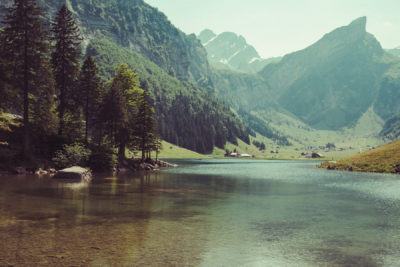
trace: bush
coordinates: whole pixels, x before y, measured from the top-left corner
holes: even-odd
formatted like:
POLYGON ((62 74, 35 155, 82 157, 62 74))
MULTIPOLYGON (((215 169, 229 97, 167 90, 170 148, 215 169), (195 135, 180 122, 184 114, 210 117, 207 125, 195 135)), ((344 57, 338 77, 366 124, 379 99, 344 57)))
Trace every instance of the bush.
POLYGON ((71 145, 65 145, 64 144, 63 149, 56 151, 55 156, 52 160, 57 167, 60 168, 65 168, 73 166, 83 166, 83 167, 87 166, 89 158, 91 155, 91 151, 82 144, 78 143, 75 143, 71 145))
POLYGON ((117 165, 117 157, 112 147, 105 145, 97 145, 99 146, 95 146, 91 147, 92 153, 89 159, 88 163, 90 168, 95 171, 101 171, 110 170, 117 165))

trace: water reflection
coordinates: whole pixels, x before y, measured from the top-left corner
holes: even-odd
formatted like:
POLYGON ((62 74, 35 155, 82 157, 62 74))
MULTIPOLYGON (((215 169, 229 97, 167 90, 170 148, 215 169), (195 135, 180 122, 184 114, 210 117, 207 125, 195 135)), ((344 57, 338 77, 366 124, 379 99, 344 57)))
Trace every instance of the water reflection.
POLYGON ((192 199, 192 195, 198 192, 165 175, 143 173, 132 176, 122 176, 111 179, 101 175, 95 178, 92 184, 70 183, 48 179, 40 180, 34 177, 1 177, 0 239, 9 241, 0 244, 0 265, 13 265, 22 266, 27 264, 66 265, 104 265, 108 266, 121 265, 160 265, 166 262, 178 265, 194 265, 199 261, 202 247, 202 236, 206 230, 206 223, 201 217, 204 212, 194 210, 184 205, 185 199, 191 203, 201 203, 201 200, 192 199))
POLYGON ((122 174, 117 176, 98 174, 91 183, 71 183, 52 179, 48 177, 22 176, 0 176, 0 238, 8 241, 0 243, 0 266, 50 265, 119 266, 304 266, 396 266, 400 258, 400 224, 399 197, 392 195, 393 187, 400 188, 400 183, 391 176, 331 172, 315 169, 313 163, 277 161, 236 161, 205 160, 179 162, 180 168, 151 173, 122 174))

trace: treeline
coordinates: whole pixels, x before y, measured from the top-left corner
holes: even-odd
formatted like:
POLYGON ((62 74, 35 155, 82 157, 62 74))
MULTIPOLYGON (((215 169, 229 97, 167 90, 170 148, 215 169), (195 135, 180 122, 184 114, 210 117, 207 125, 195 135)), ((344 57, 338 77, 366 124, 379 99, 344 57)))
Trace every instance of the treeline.
POLYGON ((238 138, 249 144, 249 135, 240 120, 229 108, 218 100, 213 93, 195 84, 188 82, 183 82, 169 75, 154 63, 129 49, 119 46, 104 37, 100 37, 91 40, 86 50, 88 55, 92 56, 98 64, 100 76, 104 79, 110 79, 113 68, 122 62, 126 62, 139 76, 140 85, 149 93, 155 111, 158 131, 165 141, 202 153, 211 153, 214 147, 224 148, 227 141, 237 145, 238 138))
POLYGON ((287 137, 275 132, 273 129, 269 128, 267 124, 256 116, 251 114, 250 113, 243 110, 244 109, 239 109, 238 113, 242 119, 244 124, 247 126, 247 130, 251 136, 255 137, 256 136, 256 132, 266 137, 275 141, 278 145, 285 146, 290 146, 291 144, 287 137))
POLYGON ((266 148, 265 144, 262 142, 260 142, 256 140, 255 140, 252 142, 254 146, 255 146, 261 151, 265 150, 266 148))
MULTIPOLYGON (((0 33, 0 114, 5 112, 22 115, 22 127, 19 158, 28 161, 38 157, 49 158, 58 149, 76 147, 76 142, 84 145, 93 156, 101 160, 105 157, 107 163, 112 163, 114 150, 118 150, 119 161, 125 158, 125 148, 142 152, 142 161, 150 156, 150 151, 159 149, 161 142, 157 134, 154 113, 148 93, 140 87, 138 76, 125 64, 120 64, 114 71, 115 75, 106 82, 100 78, 98 67, 92 57, 86 57, 82 65, 81 44, 82 38, 69 10, 63 5, 56 15, 54 20, 49 24, 43 19, 45 16, 34 0, 15 0, 3 20, 4 27, 0 33)), ((11 133, 10 139, 15 138, 11 133)))

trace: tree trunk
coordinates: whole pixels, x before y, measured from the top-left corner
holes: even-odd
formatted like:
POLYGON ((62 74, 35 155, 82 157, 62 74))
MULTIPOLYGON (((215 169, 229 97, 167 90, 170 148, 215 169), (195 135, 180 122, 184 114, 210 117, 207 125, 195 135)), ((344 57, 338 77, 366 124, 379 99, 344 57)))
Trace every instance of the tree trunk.
POLYGON ((121 142, 119 146, 118 154, 118 158, 120 163, 124 160, 125 160, 125 143, 123 142, 121 142))
POLYGON ((62 88, 61 87, 60 94, 59 112, 59 126, 58 135, 61 136, 63 135, 64 126, 64 122, 65 106, 64 100, 65 98, 64 91, 66 91, 62 88))
POLYGON ((142 154, 141 161, 144 162, 145 158, 145 151, 146 150, 142 149, 142 154))
POLYGON ((88 135, 89 119, 89 98, 90 97, 86 96, 86 105, 85 109, 86 107, 85 114, 86 119, 85 132, 85 140, 88 145, 88 135))
POLYGON ((25 31, 25 35, 24 54, 24 74, 23 80, 24 78, 23 93, 23 120, 24 124, 23 131, 23 148, 22 155, 25 159, 29 158, 30 153, 29 148, 29 80, 28 51, 29 40, 28 39, 28 35, 27 31, 25 31))
POLYGON ((59 128, 58 135, 62 137, 63 133, 65 125, 64 120, 66 96, 66 88, 65 69, 64 62, 62 62, 62 83, 60 87, 60 94, 59 113, 59 128))

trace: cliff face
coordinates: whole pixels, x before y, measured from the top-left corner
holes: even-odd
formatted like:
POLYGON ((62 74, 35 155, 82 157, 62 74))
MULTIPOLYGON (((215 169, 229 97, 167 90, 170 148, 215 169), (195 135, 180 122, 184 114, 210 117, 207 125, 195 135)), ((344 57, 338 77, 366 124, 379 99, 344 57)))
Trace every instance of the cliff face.
MULTIPOLYGON (((206 52, 197 39, 192 36, 188 36, 173 26, 165 15, 141 0, 39 0, 38 3, 48 14, 49 18, 53 16, 65 1, 67 6, 72 12, 77 22, 81 28, 84 39, 84 44, 88 44, 91 39, 99 35, 103 35, 107 37, 123 47, 127 47, 149 59, 163 69, 169 74, 181 80, 198 82, 202 85, 207 87, 212 86, 210 79, 210 70, 207 59, 206 52)), ((0 8, 11 5, 12 0, 3 0, 0 4, 0 8)))

